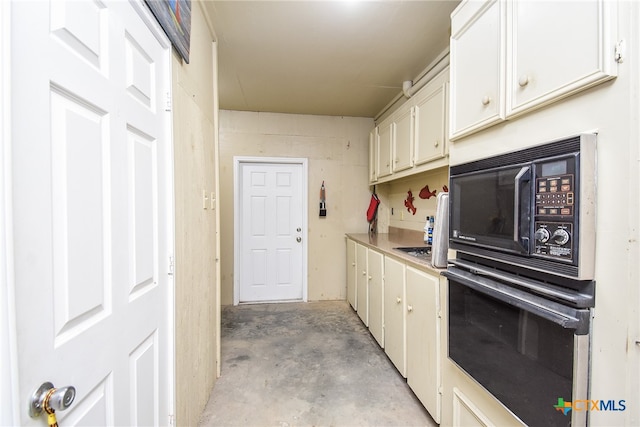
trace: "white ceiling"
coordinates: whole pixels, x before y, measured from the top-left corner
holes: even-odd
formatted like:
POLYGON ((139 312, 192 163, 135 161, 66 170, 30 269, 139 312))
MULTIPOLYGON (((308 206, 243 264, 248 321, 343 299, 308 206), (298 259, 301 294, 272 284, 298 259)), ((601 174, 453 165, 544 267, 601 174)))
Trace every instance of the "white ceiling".
POLYGON ((458 4, 459 0, 402 1, 398 0, 378 1, 212 1, 204 2, 218 40, 219 94, 220 109, 342 116, 374 117, 401 92, 402 82, 420 77, 428 65, 448 47, 450 30, 450 13, 458 4))

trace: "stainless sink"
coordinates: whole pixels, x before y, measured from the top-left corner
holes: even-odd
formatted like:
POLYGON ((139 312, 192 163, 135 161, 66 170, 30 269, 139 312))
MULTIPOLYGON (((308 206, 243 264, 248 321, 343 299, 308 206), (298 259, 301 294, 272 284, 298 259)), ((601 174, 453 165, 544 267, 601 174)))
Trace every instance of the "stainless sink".
POLYGON ((417 258, 428 260, 431 256, 431 247, 423 246, 421 247, 397 247, 392 249, 398 250, 404 252, 408 255, 413 256, 417 258))

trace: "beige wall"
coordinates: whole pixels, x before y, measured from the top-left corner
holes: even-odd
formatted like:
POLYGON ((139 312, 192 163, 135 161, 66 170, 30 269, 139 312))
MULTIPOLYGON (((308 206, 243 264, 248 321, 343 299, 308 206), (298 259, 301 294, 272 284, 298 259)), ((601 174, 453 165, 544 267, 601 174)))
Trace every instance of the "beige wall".
POLYGON ((422 231, 425 225, 426 217, 435 215, 437 197, 433 196, 427 199, 423 199, 419 197, 420 190, 427 185, 431 191, 436 191, 436 195, 443 192, 443 186, 448 185, 448 166, 432 170, 378 185, 376 190, 381 202, 378 212, 378 233, 387 233, 389 226, 412 230, 422 231), (415 215, 408 210, 404 203, 408 196, 409 189, 412 193, 413 199, 413 205, 416 209, 415 215))
POLYGON ((222 110, 220 114, 220 180, 221 250, 221 304, 226 305, 233 303, 233 271, 234 267, 233 250, 234 199, 233 156, 287 157, 308 158, 309 211, 308 228, 308 300, 325 300, 346 299, 345 232, 367 232, 366 212, 370 195, 368 187, 368 144, 369 132, 374 126, 373 119, 227 111, 222 110), (320 185, 325 180, 327 203, 327 218, 318 218, 318 201, 320 185))
POLYGON ((175 209, 176 233, 175 288, 176 331, 176 424, 181 426, 196 425, 212 390, 216 377, 217 346, 216 249, 216 214, 213 208, 203 209, 203 190, 210 196, 216 185, 215 162, 216 126, 214 119, 217 107, 215 88, 215 53, 212 35, 199 2, 194 2, 192 9, 190 63, 186 65, 174 51, 172 67, 173 79, 174 147, 175 157, 175 209))

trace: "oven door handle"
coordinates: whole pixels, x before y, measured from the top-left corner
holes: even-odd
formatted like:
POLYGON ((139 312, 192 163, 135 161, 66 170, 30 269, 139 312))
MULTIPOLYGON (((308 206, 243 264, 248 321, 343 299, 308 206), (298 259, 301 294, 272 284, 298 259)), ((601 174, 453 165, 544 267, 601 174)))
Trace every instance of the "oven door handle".
POLYGON ((575 335, 584 335, 589 333, 590 309, 578 309, 572 308, 522 290, 455 267, 450 267, 442 274, 451 281, 458 283, 485 295, 541 317, 565 328, 575 330, 575 335))
MULTIPOLYGON (((513 240, 518 244, 522 245, 522 242, 520 240, 520 225, 522 200, 521 199, 520 189, 522 181, 530 180, 530 166, 526 166, 521 168, 521 169, 515 177, 514 180, 514 228, 513 240)), ((527 253, 529 252, 529 247, 526 247, 527 253)))

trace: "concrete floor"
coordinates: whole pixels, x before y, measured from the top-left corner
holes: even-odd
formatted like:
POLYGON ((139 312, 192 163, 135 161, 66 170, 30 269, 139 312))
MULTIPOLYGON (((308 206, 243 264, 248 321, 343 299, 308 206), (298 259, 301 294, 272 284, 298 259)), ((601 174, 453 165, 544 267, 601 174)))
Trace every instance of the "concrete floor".
POLYGON ((200 426, 437 426, 414 395, 404 380, 348 304, 343 301, 324 302, 227 306, 222 309, 221 351, 222 357, 221 376, 216 383, 201 419, 200 426))

